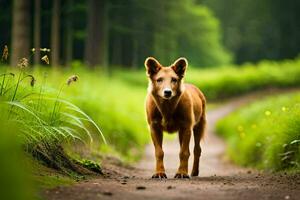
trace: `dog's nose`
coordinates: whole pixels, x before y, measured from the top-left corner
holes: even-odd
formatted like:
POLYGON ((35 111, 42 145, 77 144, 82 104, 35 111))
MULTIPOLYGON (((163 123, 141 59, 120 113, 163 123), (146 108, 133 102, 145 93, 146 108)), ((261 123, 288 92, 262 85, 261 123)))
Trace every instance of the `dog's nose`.
POLYGON ((164 92, 164 97, 168 98, 172 95, 172 91, 169 89, 165 89, 164 92))

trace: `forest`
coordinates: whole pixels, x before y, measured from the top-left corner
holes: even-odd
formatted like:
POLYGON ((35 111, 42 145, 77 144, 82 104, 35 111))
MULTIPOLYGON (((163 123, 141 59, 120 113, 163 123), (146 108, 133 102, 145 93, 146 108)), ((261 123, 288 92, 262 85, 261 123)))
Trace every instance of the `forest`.
MULTIPOLYGON (((281 0, 275 1, 263 0, 259 2, 245 0, 242 4, 234 0, 223 1, 219 0, 206 1, 182 0, 163 1, 155 0, 150 2, 143 0, 77 1, 70 0, 62 1, 58 0, 52 1, 43 0, 39 1, 18 1, 14 4, 10 1, 1 0, 2 15, 0 19, 1 25, 1 45, 7 45, 11 47, 10 63, 14 66, 20 57, 30 54, 30 49, 42 47, 51 49, 51 66, 70 66, 74 60, 84 63, 88 66, 140 68, 146 56, 152 55, 165 63, 171 62, 174 57, 184 56, 188 58, 193 66, 211 67, 235 63, 256 62, 263 59, 277 60, 297 57, 299 53, 299 15, 297 11, 300 3, 294 0, 287 0, 282 7, 281 0)), ((36 51, 34 60, 36 65, 41 64, 39 60, 40 53, 36 51)))
MULTIPOLYGON (((9 199, 145 199, 196 199, 200 196, 210 199, 226 199, 227 195, 235 199, 296 199, 300 194, 300 123, 299 119, 300 109, 300 0, 263 0, 259 1, 241 0, 66 0, 0 0, 0 112, 0 198, 9 199), (164 134, 163 146, 167 180, 151 180, 156 160, 152 142, 151 129, 147 123, 145 107, 145 99, 153 80, 146 75, 145 59, 153 56, 163 66, 173 66, 178 58, 183 57, 188 61, 186 72, 182 80, 199 88, 205 96, 207 125, 204 138, 200 143, 202 149, 199 177, 191 177, 187 180, 172 178, 180 159, 180 134, 164 134)), ((193 158, 193 149, 191 144, 189 160, 193 158)), ((191 137, 192 145, 195 138, 191 137)))

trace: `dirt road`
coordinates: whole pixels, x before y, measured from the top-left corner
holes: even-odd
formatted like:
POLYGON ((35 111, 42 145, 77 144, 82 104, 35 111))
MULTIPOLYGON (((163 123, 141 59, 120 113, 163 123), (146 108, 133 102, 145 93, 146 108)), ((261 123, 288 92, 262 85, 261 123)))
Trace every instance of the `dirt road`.
MULTIPOLYGON (((202 155, 200 163, 200 176, 186 180, 180 180, 172 179, 178 166, 179 158, 178 159, 179 145, 177 139, 164 141, 165 161, 166 172, 168 177, 168 180, 156 180, 150 179, 153 172, 154 164, 154 151, 152 145, 148 145, 145 150, 145 156, 135 167, 126 167, 113 160, 104 165, 106 177, 81 182, 71 187, 61 187, 46 191, 42 194, 48 199, 86 199, 126 199, 130 200, 147 199, 244 199, 300 199, 300 176, 293 175, 265 173, 250 169, 241 168, 233 165, 226 161, 224 157, 225 145, 223 141, 214 134, 215 122, 241 105, 246 103, 251 100, 251 96, 245 97, 233 100, 223 106, 209 112, 208 115, 208 129, 205 139, 202 143, 202 155)), ((192 161, 192 155, 189 160, 192 161)))

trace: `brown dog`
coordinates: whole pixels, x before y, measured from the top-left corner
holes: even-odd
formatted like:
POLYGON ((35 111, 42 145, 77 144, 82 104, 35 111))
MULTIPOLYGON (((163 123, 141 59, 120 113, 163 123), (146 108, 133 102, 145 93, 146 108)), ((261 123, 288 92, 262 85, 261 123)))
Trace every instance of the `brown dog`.
POLYGON ((198 176, 199 172, 199 160, 201 153, 200 141, 204 134, 204 130, 206 122, 205 111, 205 98, 202 92, 196 87, 190 84, 184 84, 183 80, 188 63, 185 58, 180 58, 174 62, 171 66, 167 67, 162 66, 155 58, 150 57, 145 60, 145 65, 149 81, 148 94, 146 100, 146 104, 147 120, 150 128, 152 140, 155 148, 156 166, 156 171, 152 178, 167 178, 163 162, 164 153, 162 147, 163 135, 163 131, 171 133, 179 130, 180 154, 179 152, 180 165, 174 178, 189 178, 188 171, 188 160, 190 155, 189 146, 191 136, 193 132, 195 145, 194 148, 194 161, 191 176, 198 176))

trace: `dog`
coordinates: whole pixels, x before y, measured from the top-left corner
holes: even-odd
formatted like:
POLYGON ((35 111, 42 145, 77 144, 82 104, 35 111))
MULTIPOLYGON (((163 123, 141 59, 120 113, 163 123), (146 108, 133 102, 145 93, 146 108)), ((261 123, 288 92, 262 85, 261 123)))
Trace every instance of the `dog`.
POLYGON ((206 100, 204 94, 195 86, 191 84, 185 84, 184 79, 185 73, 188 66, 188 62, 186 58, 178 58, 170 67, 162 66, 154 57, 148 57, 145 61, 146 73, 148 77, 149 81, 148 91, 146 99, 146 108, 147 120, 151 134, 151 137, 155 148, 156 168, 155 172, 152 178, 167 178, 163 162, 164 154, 162 146, 163 140, 163 132, 172 133, 178 131, 179 135, 180 151, 179 156, 180 160, 180 164, 174 178, 189 178, 188 171, 188 160, 190 155, 189 146, 191 135, 194 134, 194 161, 191 176, 198 176, 199 172, 199 161, 201 154, 200 140, 203 139, 206 122, 206 116, 205 112, 206 100))

